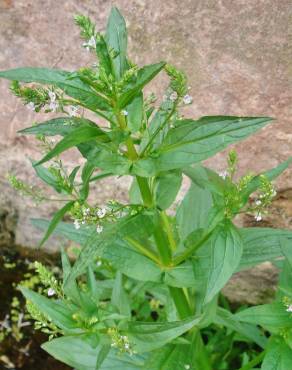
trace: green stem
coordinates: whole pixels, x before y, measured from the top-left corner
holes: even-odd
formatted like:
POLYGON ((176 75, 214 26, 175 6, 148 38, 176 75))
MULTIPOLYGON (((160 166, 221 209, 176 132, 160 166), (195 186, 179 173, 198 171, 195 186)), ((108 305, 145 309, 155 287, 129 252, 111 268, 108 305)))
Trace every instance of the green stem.
POLYGON ((158 257, 158 256, 148 249, 143 246, 137 241, 129 237, 126 237, 125 240, 130 244, 137 250, 141 252, 141 253, 149 258, 159 265, 160 265, 160 261, 158 257))
POLYGON ((160 213, 161 219, 165 228, 171 249, 174 252, 176 249, 176 243, 174 237, 173 231, 171 226, 169 222, 169 219, 165 211, 161 211, 160 213))
POLYGON ((169 290, 174 302, 180 318, 183 319, 188 317, 192 315, 188 300, 187 299, 182 288, 173 287, 169 286, 169 290))
POLYGON ((263 359, 266 353, 266 351, 261 352, 257 357, 256 357, 247 364, 240 368, 239 370, 248 370, 252 369, 257 365, 262 362, 263 359))
POLYGON ((152 207, 153 205, 153 199, 151 191, 148 183, 147 178, 136 176, 136 178, 139 188, 143 201, 144 205, 147 207, 152 207))

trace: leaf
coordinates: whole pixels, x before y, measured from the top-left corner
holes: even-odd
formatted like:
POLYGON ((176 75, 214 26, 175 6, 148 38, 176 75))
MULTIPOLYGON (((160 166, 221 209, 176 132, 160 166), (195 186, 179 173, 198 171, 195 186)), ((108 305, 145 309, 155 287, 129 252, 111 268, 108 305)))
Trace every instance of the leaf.
POLYGON ((225 226, 219 226, 215 232, 214 232, 209 241, 211 250, 209 273, 207 278, 206 289, 205 303, 210 302, 213 297, 222 289, 235 271, 240 261, 242 253, 242 240, 236 228, 232 224, 231 222, 226 222, 225 226))
MULTIPOLYGON (((79 292, 78 287, 75 280, 72 281, 66 285, 63 283, 63 290, 66 296, 67 296, 73 300, 73 302, 78 304, 80 301, 80 296, 79 292)), ((71 265, 68 257, 66 253, 62 247, 61 252, 62 267, 63 273, 63 282, 67 280, 67 279, 71 272, 71 265)))
POLYGON ((74 201, 71 201, 67 203, 66 202, 65 206, 55 213, 52 219, 44 236, 39 245, 40 248, 48 239, 55 229, 57 225, 59 222, 67 212, 71 209, 74 204, 74 201))
POLYGON ((131 317, 131 311, 130 307, 129 300, 123 286, 123 279, 122 274, 118 271, 116 275, 115 283, 113 288, 111 300, 112 304, 117 308, 118 308, 120 314, 129 317, 131 317))
MULTIPOLYGON (((97 359, 102 347, 100 346, 95 347, 91 345, 91 338, 94 334, 89 335, 73 336, 66 336, 55 339, 52 340, 43 344, 42 348, 56 359, 74 368, 82 370, 96 370, 97 359)), ((130 356, 126 354, 122 356, 118 356, 112 349, 102 364, 99 370, 114 370, 118 369, 129 370, 138 370, 142 368, 144 361, 144 357, 136 355, 130 356)))
POLYGON ((175 200, 178 192, 180 188, 182 181, 182 175, 180 171, 171 171, 173 172, 164 173, 160 174, 156 179, 155 194, 155 198, 156 204, 160 209, 164 210, 170 207, 175 200))
POLYGON ((239 321, 237 317, 228 311, 218 306, 214 322, 214 323, 218 325, 223 326, 236 332, 246 337, 249 341, 254 342, 262 348, 265 348, 267 341, 267 339, 255 325, 245 324, 239 321))
POLYGON ((80 190, 80 194, 81 200, 83 200, 87 199, 89 192, 89 185, 91 176, 95 168, 95 167, 92 163, 87 161, 84 166, 82 172, 81 179, 82 177, 82 186, 80 190))
POLYGON ((126 85, 125 89, 120 98, 119 103, 121 109, 125 107, 141 92, 145 85, 149 82, 162 70, 165 65, 165 62, 161 62, 154 64, 145 66, 138 70, 136 80, 132 81, 126 85))
POLYGON ((114 67, 117 79, 120 80, 125 72, 128 68, 128 64, 126 56, 127 56, 127 33, 126 24, 124 19, 119 11, 116 7, 112 7, 112 8, 107 25, 106 34, 106 41, 109 47, 113 49, 117 52, 117 56, 113 60, 114 67))
POLYGON ((107 101, 102 97, 94 93, 92 89, 77 77, 71 78, 71 72, 64 71, 55 69, 26 67, 28 68, 20 68, 4 71, 0 71, 0 77, 4 78, 28 83, 35 82, 43 84, 52 85, 60 88, 69 96, 78 100, 89 109, 94 111, 98 110, 108 110, 110 107, 107 101))
POLYGON ((95 138, 95 139, 99 137, 102 141, 106 138, 105 134, 97 127, 89 127, 85 126, 83 127, 77 128, 69 134, 67 135, 47 154, 38 162, 34 165, 38 165, 48 161, 68 149, 78 145, 82 143, 87 142, 95 138))
POLYGON ((74 131, 78 128, 82 126, 93 127, 97 127, 95 123, 89 120, 84 118, 72 117, 58 117, 60 118, 55 118, 32 126, 19 131, 17 133, 28 134, 38 135, 53 136, 58 135, 65 136, 69 134, 74 131))
POLYGON ((61 329, 68 333, 77 333, 81 331, 78 327, 77 323, 71 318, 74 312, 60 302, 47 298, 25 287, 20 287, 20 289, 25 298, 30 301, 47 317, 57 326, 61 329))
POLYGON ((275 303, 261 305, 248 308, 236 314, 235 317, 240 321, 260 325, 271 330, 281 329, 284 327, 292 327, 292 322, 290 313, 286 311, 286 308, 282 302, 273 302, 275 303))
POLYGON ((288 230, 275 229, 269 228, 243 228, 239 230, 243 240, 243 253, 238 270, 242 270, 256 265, 262 262, 271 261, 278 257, 283 256, 283 253, 281 247, 281 241, 288 240, 292 240, 292 231, 288 230))
MULTIPOLYGON (((289 158, 289 159, 270 170, 266 171, 262 174, 266 177, 271 181, 278 177, 278 176, 288 168, 292 161, 292 157, 289 158)), ((248 185, 246 189, 243 192, 243 196, 246 200, 247 201, 250 194, 257 190, 259 188, 260 184, 260 179, 261 175, 256 175, 248 185)))
POLYGON ((267 349, 267 354, 266 354, 261 367, 262 370, 287 370, 291 368, 292 358, 292 351, 282 338, 277 337, 275 338, 273 337, 270 342, 267 349))
POLYGON ((192 182, 191 186, 181 202, 177 210, 176 216, 176 220, 180 237, 181 237, 181 240, 185 240, 188 235, 193 231, 197 229, 204 228, 207 226, 208 218, 208 214, 210 209, 212 205, 212 197, 210 192, 206 189, 200 187, 196 184, 192 182))
POLYGON ((156 161, 156 171, 167 171, 173 169, 184 168, 194 163, 199 162, 212 156, 225 148, 229 145, 244 139, 264 126, 271 121, 271 118, 265 117, 256 118, 250 117, 243 118, 239 117, 230 117, 217 116, 213 117, 203 117, 197 121, 189 120, 180 121, 179 125, 169 130, 162 144, 155 155, 156 161))
POLYGON ((74 181, 77 174, 80 168, 80 166, 76 166, 71 172, 69 176, 69 182, 71 186, 72 187, 73 187, 74 181))
POLYGON ((140 93, 127 105, 125 109, 128 113, 127 118, 127 126, 130 130, 130 131, 134 133, 140 130, 142 124, 143 118, 143 95, 144 94, 140 93))
MULTIPOLYGON (((150 353, 150 356, 146 362, 143 369, 147 370, 151 369, 152 370, 176 370, 180 369, 184 370, 188 368, 187 366, 192 366, 193 364, 194 350, 191 344, 185 343, 187 344, 172 344, 164 346, 157 350, 150 353)), ((192 369, 192 367, 189 368, 192 369)))
POLYGON ((58 193, 62 193, 60 192, 65 191, 67 194, 68 192, 62 186, 58 180, 55 175, 46 168, 42 166, 41 165, 36 167, 35 164, 38 162, 34 161, 31 161, 31 162, 36 173, 38 177, 42 180, 48 185, 55 189, 58 193))
POLYGON ((119 175, 124 175, 129 173, 132 162, 127 158, 121 155, 105 150, 101 150, 100 152, 95 154, 94 158, 90 159, 91 162, 97 167, 103 170, 111 172, 112 174, 119 175))
POLYGON ((159 348, 170 342, 192 328, 200 323, 201 317, 192 317, 181 321, 149 323, 147 322, 143 323, 139 322, 129 322, 128 334, 130 342, 134 344, 135 350, 140 353, 151 351, 155 349, 159 348))

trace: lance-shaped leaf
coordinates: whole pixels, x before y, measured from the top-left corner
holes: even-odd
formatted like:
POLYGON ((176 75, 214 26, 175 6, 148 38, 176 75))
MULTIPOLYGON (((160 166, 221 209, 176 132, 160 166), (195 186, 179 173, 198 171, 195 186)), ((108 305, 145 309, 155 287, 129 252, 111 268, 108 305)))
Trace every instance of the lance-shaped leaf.
MULTIPOLYGON (((95 334, 86 334, 88 335, 70 336, 64 336, 47 342, 42 345, 43 349, 55 358, 73 368, 80 370, 96 370, 96 366, 98 358, 102 349, 102 345, 93 346, 92 344, 95 334)), ((143 368, 144 360, 143 356, 137 355, 131 356, 127 354, 123 354, 122 356, 118 356, 114 350, 111 350, 106 358, 98 369, 103 370, 112 370, 116 369, 131 370, 138 370, 143 368)))
POLYGON ((35 82, 49 85, 53 85, 63 90, 67 95, 76 99, 79 101, 89 109, 94 111, 98 109, 101 110, 106 110, 110 109, 108 102, 102 97, 96 93, 87 85, 77 77, 72 78, 70 72, 55 69, 26 67, 28 68, 20 68, 4 71, 0 71, 0 77, 4 78, 28 83, 35 82))
POLYGON ((233 330, 247 338, 249 341, 254 342, 260 346, 261 348, 265 348, 267 341, 267 339, 262 333, 256 325, 249 324, 240 322, 238 318, 230 312, 218 306, 216 313, 216 315, 214 319, 214 323, 221 326, 222 325, 229 329, 233 330))
POLYGON ((135 133, 136 132, 140 129, 142 124, 143 118, 143 94, 141 93, 137 95, 125 109, 128 113, 127 118, 127 125, 131 132, 135 133))
POLYGON ((44 236, 39 245, 41 247, 48 239, 55 229, 57 225, 62 219, 65 214, 71 209, 74 204, 74 201, 70 201, 58 211, 55 213, 52 219, 49 224, 48 228, 44 236))
POLYGON ((166 173, 162 173, 156 178, 155 195, 155 200, 156 204, 160 209, 164 210, 170 207, 175 200, 178 192, 180 188, 182 181, 182 175, 180 171, 173 171, 166 173))
POLYGON ((81 200, 83 200, 87 199, 89 192, 89 186, 90 178, 95 168, 95 167, 92 163, 87 161, 84 166, 82 172, 81 179, 82 177, 82 186, 80 190, 80 194, 81 200))
POLYGON ((115 281, 112 293, 111 301, 114 306, 118 309, 120 314, 123 315, 130 317, 131 315, 131 311, 129 301, 127 294, 124 289, 123 284, 123 277, 121 273, 117 272, 115 281))
POLYGON ((19 287, 22 293, 28 301, 30 301, 49 319, 57 326, 61 329, 68 333, 79 333, 82 331, 78 328, 78 324, 71 318, 74 312, 66 306, 59 302, 45 297, 31 290, 24 287, 19 287))
POLYGON ((256 265, 262 262, 268 261, 272 261, 279 257, 283 256, 282 243, 286 240, 292 241, 292 231, 288 230, 275 229, 269 228, 243 228, 239 230, 241 236, 243 240, 243 252, 242 256, 238 270, 242 270, 256 265))
POLYGON ((214 232, 209 241, 209 247, 211 251, 210 260, 209 271, 207 275, 205 302, 206 303, 210 302, 213 297, 221 290, 236 270, 241 258, 243 248, 242 243, 242 239, 236 228, 231 224, 233 223, 227 221, 222 227, 220 224, 214 232))
MULTIPOLYGON (((263 172, 262 176, 263 175, 271 181, 278 177, 283 172, 288 168, 292 161, 292 157, 275 167, 270 170, 263 172)), ((246 201, 248 200, 249 195, 258 189, 260 185, 260 177, 261 175, 256 175, 248 185, 246 189, 244 190, 242 194, 246 201)))
POLYGON ((260 325, 271 330, 280 330, 283 328, 288 327, 292 328, 292 321, 291 314, 287 311, 287 307, 281 302, 274 302, 270 304, 267 304, 251 307, 239 312, 234 316, 240 321, 245 322, 253 324, 260 325))
POLYGON ((67 194, 68 193, 68 189, 64 189, 64 188, 60 182, 60 180, 50 171, 46 168, 42 166, 41 165, 36 167, 36 165, 35 167, 36 161, 31 161, 35 170, 35 171, 39 178, 45 182, 48 185, 52 187, 59 193, 63 192, 64 190, 67 194))
POLYGON ((19 131, 17 132, 24 134, 40 135, 49 136, 54 136, 56 135, 65 136, 73 132, 76 128, 83 127, 97 127, 95 123, 89 120, 84 118, 72 117, 59 117, 32 126, 19 131))
POLYGON ((119 102, 120 108, 124 108, 126 106, 141 92, 145 85, 149 82, 164 68, 165 62, 161 62, 159 63, 145 66, 137 71, 137 75, 134 81, 132 81, 125 87, 124 91, 121 96, 119 102))
POLYGON ((292 358, 292 351, 290 347, 286 344, 283 338, 279 337, 272 337, 270 342, 267 348, 267 352, 263 361, 261 368, 263 370, 287 370, 291 368, 292 358))
POLYGON ((149 323, 135 322, 129 323, 128 334, 130 340, 134 345, 135 350, 140 353, 151 351, 155 349, 159 348, 170 342, 192 328, 200 323, 202 317, 192 317, 181 321, 149 323))
POLYGON ((105 37, 108 47, 114 50, 117 54, 113 59, 115 73, 117 80, 121 79, 124 73, 128 68, 128 64, 126 56, 127 56, 127 32, 125 20, 117 8, 113 7, 111 11, 109 19, 107 24, 106 35, 105 37))
POLYGON ((196 121, 190 120, 181 121, 178 125, 169 131, 158 151, 155 155, 156 159, 156 170, 165 171, 167 170, 186 167, 194 163, 199 162, 212 156, 225 148, 229 145, 244 139, 266 125, 272 119, 267 117, 248 117, 244 118, 238 117, 230 117, 216 116, 214 117, 204 117, 196 121))
POLYGON ((105 133, 97 127, 91 127, 85 126, 77 128, 73 131, 67 135, 47 154, 38 162, 34 165, 38 165, 48 161, 56 156, 57 156, 66 150, 78 145, 78 144, 85 143, 98 138, 102 142, 107 141, 108 139, 105 133))

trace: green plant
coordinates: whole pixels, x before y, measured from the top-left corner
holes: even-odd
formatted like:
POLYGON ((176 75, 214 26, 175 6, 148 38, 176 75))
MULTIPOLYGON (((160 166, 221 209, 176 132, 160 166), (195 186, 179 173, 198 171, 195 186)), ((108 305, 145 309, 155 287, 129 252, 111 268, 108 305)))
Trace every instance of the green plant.
MULTIPOLYGON (((29 311, 40 329, 45 328, 46 332, 56 337, 42 347, 54 357, 79 370, 123 368, 129 370, 144 369, 151 370, 256 368, 263 360, 262 369, 288 369, 292 359, 291 328, 292 293, 288 283, 291 272, 291 252, 288 244, 292 233, 284 230, 236 227, 232 220, 241 212, 251 212, 259 222, 276 193, 271 182, 287 168, 291 159, 260 175, 248 174, 238 179, 236 151, 229 152, 227 170, 219 174, 200 163, 232 144, 244 139, 272 121, 269 117, 204 117, 197 120, 187 119, 180 114, 180 107, 191 102, 184 73, 165 62, 139 67, 127 58, 127 33, 124 20, 117 9, 113 7, 105 34, 97 32, 89 18, 80 15, 75 18, 86 48, 96 54, 99 63, 73 72, 42 68, 22 68, 0 72, 0 77, 13 80, 11 89, 31 110, 64 113, 60 116, 22 130, 21 134, 36 135, 45 153, 42 159, 32 163, 37 175, 60 195, 59 199, 65 203, 50 221, 34 220, 36 226, 47 229, 41 245, 55 232, 80 245, 75 262, 72 266, 66 253, 62 250, 63 282, 59 281, 41 265, 37 267, 43 284, 48 287, 49 298, 24 287, 20 288, 28 302, 29 311), (234 273, 265 261, 273 261, 282 256, 283 273, 277 302, 232 313, 220 291, 234 273), (129 205, 110 200, 106 206, 91 203, 88 199, 90 184, 106 177, 126 175, 132 177, 129 205), (168 75, 170 82, 161 102, 151 95, 145 99, 142 89, 162 70, 168 75), (85 159, 85 164, 68 171, 60 159, 60 154, 74 146, 85 159), (178 206, 174 205, 184 175, 190 179, 190 188, 178 206), (99 118, 97 123, 88 118, 88 110, 99 118), (62 222, 64 215, 70 215, 74 223, 62 222), (56 145, 52 140, 53 136, 62 136, 56 145)), ((41 191, 10 176, 11 182, 18 190, 38 201, 50 200, 41 191)))

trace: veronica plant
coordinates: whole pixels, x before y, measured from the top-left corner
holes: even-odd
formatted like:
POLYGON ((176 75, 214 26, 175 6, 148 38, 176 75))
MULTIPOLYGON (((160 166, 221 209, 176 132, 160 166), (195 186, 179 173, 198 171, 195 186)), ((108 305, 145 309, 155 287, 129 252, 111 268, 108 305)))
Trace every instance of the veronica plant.
MULTIPOLYGON (((237 156, 233 150, 229 154, 225 171, 218 174, 201 163, 230 145, 246 138, 271 122, 269 117, 241 117, 209 116, 195 120, 182 117, 180 107, 191 102, 185 73, 164 62, 138 67, 127 57, 127 32, 124 19, 117 9, 112 8, 105 33, 99 33, 89 18, 79 15, 75 19, 84 40, 83 46, 97 57, 98 63, 74 72, 42 68, 21 68, 0 72, 0 76, 12 81, 11 90, 30 110, 59 113, 58 117, 22 130, 21 134, 34 135, 40 141, 44 154, 43 158, 32 163, 36 173, 46 184, 54 189, 63 205, 50 221, 34 220, 35 225, 47 229, 41 245, 55 232, 80 245, 76 259, 72 265, 66 253, 62 251, 63 281, 59 281, 43 266, 38 264, 37 269, 46 288, 44 295, 22 287, 30 313, 39 328, 50 334, 50 340, 42 345, 45 351, 77 370, 110 369, 121 368, 127 370, 229 369, 233 368, 252 369, 262 362, 262 369, 288 369, 292 360, 292 291, 288 281, 291 277, 291 232, 267 228, 239 228, 232 222, 239 213, 250 212, 260 221, 276 193, 271 182, 289 166, 290 159, 276 167, 257 175, 249 173, 241 178, 237 176, 237 156), (276 303, 247 309, 235 314, 228 310, 228 304, 220 292, 233 274, 265 261, 272 261, 282 256, 283 280, 276 303), (128 204, 111 201, 104 205, 89 202, 90 185, 106 177, 126 175, 132 178, 128 204), (170 82, 160 102, 152 94, 145 98, 143 88, 161 72, 167 74, 170 82), (84 159, 84 165, 69 170, 63 165, 60 155, 74 146, 84 159), (183 175, 190 179, 190 188, 178 205, 173 206, 181 186, 183 175), (64 215, 70 216, 73 222, 62 222, 64 215), (54 144, 54 136, 61 139, 54 144)), ((14 176, 10 176, 11 183, 24 194, 40 201, 49 199, 40 190, 25 184, 14 176)))

